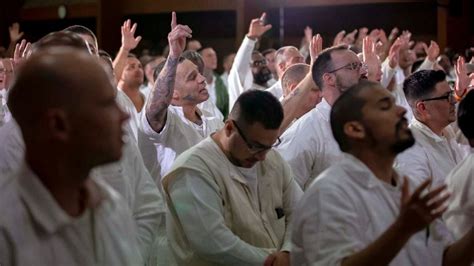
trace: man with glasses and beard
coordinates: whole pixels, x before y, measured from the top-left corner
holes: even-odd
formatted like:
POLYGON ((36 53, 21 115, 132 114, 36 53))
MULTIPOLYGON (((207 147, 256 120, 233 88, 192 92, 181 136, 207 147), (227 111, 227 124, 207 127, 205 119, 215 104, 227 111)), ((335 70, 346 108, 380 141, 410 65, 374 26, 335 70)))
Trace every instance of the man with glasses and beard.
POLYGON ((414 146, 398 156, 396 165, 398 169, 415 180, 418 185, 431 176, 434 184, 443 184, 448 173, 460 162, 465 158, 466 154, 460 145, 456 141, 456 136, 450 124, 456 121, 456 112, 454 92, 447 83, 444 71, 423 70, 414 73, 405 81, 403 89, 414 115, 414 119, 410 122, 410 127, 417 142, 414 146))
POLYGON ((278 149, 282 156, 290 165, 296 180, 300 186, 304 189, 308 186, 311 181, 332 164, 338 161, 341 157, 341 152, 330 131, 329 116, 331 107, 340 95, 351 86, 357 84, 360 79, 364 77, 366 73, 366 69, 355 53, 349 50, 347 46, 335 46, 322 51, 312 66, 312 76, 317 86, 321 89, 323 99, 315 108, 298 119, 282 136, 282 142, 278 149))
POLYGON ((440 217, 446 209, 446 204, 449 196, 444 185, 426 190, 432 183, 431 179, 424 181, 420 186, 414 186, 412 180, 406 177, 402 178, 392 167, 396 155, 414 144, 414 140, 405 117, 406 109, 395 104, 395 98, 378 83, 362 81, 339 97, 332 107, 330 118, 332 132, 340 148, 345 154, 344 159, 328 169, 307 189, 294 214, 292 237, 293 246, 291 259, 293 265, 468 265, 474 260, 474 233, 472 229, 462 238, 454 243, 449 232, 440 217))
POLYGON ((179 156, 170 171, 163 179, 163 188, 167 195, 167 201, 170 213, 168 236, 173 253, 179 265, 259 265, 275 263, 279 265, 289 265, 290 238, 289 227, 293 207, 300 197, 302 193, 292 176, 288 165, 273 147, 279 143, 279 130, 283 117, 283 110, 277 99, 268 92, 251 90, 242 94, 237 100, 223 128, 179 156))

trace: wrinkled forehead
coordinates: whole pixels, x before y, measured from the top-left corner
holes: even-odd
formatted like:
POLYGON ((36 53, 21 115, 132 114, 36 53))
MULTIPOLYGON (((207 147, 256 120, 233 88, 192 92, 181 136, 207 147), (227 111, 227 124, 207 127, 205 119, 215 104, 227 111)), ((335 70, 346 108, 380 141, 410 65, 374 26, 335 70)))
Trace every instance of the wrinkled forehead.
POLYGON ((137 58, 133 57, 128 57, 127 60, 127 65, 140 65, 141 67, 141 63, 137 58))
POLYGON ((180 79, 185 79, 194 71, 198 72, 198 67, 191 61, 187 59, 185 59, 180 63, 178 64, 177 71, 177 77, 182 78, 180 79))

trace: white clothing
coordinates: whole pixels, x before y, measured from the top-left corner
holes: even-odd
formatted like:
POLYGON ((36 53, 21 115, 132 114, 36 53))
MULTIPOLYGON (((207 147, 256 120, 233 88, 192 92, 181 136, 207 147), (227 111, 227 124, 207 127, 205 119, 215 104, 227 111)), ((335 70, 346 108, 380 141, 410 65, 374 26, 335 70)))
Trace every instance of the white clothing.
POLYGON ((129 126, 128 128, 135 143, 137 142, 138 127, 139 123, 139 118, 138 113, 133 103, 130 99, 121 89, 117 89, 116 101, 122 109, 125 112, 130 116, 129 120, 127 122, 129 126))
MULTIPOLYGON (((395 78, 395 89, 391 92, 395 99, 395 103, 400 106, 404 107, 407 111, 405 116, 409 122, 414 118, 412 110, 406 98, 405 94, 403 90, 403 84, 406 78, 407 78, 404 73, 403 69, 398 66, 395 68, 390 68, 388 61, 388 57, 382 65, 382 76, 381 83, 383 87, 387 88, 388 85, 393 77, 395 78)), ((432 62, 427 59, 426 58, 416 71, 425 70, 431 70, 434 66, 434 62, 432 62)))
MULTIPOLYGON (((102 179, 119 192, 128 204, 129 209, 132 211, 137 228, 137 236, 140 249, 144 259, 147 259, 147 254, 152 251, 150 249, 158 234, 157 230, 164 227, 164 219, 165 209, 163 200, 160 192, 146 170, 136 144, 128 137, 123 149, 123 155, 119 162, 97 167, 92 170, 91 175, 98 179, 102 179)), ((0 147, 0 170, 2 174, 7 175, 13 173, 19 169, 24 158, 25 148, 20 130, 14 118, 4 126, 0 128, 0 140, 2 144, 0 147)), ((0 185, 2 182, 3 176, 0 176, 0 185)))
POLYGON ((221 121, 225 120, 224 119, 224 117, 222 113, 218 108, 212 101, 209 97, 208 100, 205 101, 199 104, 198 103, 198 108, 201 110, 206 117, 213 117, 221 121))
POLYGON ((216 82, 216 78, 213 73, 212 76, 212 82, 208 84, 206 79, 206 85, 209 95, 209 99, 210 99, 212 103, 216 104, 216 90, 215 86, 216 82))
POLYGON ((202 125, 197 125, 187 119, 184 115, 182 107, 170 105, 167 110, 166 122, 160 133, 155 132, 150 125, 146 117, 146 112, 142 112, 141 119, 141 126, 139 133, 138 143, 145 164, 156 184, 161 188, 161 179, 168 171, 177 156, 183 152, 196 144, 223 126, 223 122, 215 117, 210 117, 203 113, 201 114, 202 125))
MULTIPOLYGON (((293 223, 292 238, 293 249, 291 253, 292 265, 340 265, 342 260, 365 248, 383 234, 396 220, 400 212, 401 184, 397 180, 397 186, 393 186, 378 179, 365 164, 351 155, 346 154, 345 158, 322 173, 318 179, 307 189, 294 214, 295 219, 293 223)), ((427 242, 426 229, 414 234, 391 262, 391 266, 424 265, 442 265, 443 250, 452 242, 452 237, 440 218, 430 224, 430 235, 427 242)))
POLYGON ((342 158, 342 154, 338 145, 333 136, 330 125, 329 119, 331 107, 323 97, 321 102, 313 109, 294 122, 284 133, 281 137, 282 142, 277 148, 281 155, 290 165, 293 173, 297 182, 304 191, 311 182, 315 178, 328 167, 342 158))
POLYGON ((446 183, 451 194, 449 209, 443 215, 445 221, 449 229, 454 235, 456 239, 459 239, 467 233, 474 225, 474 201, 471 196, 474 195, 474 153, 472 153, 461 162, 451 171, 446 179, 446 183))
POLYGON ((141 85, 139 89, 141 93, 145 96, 145 99, 147 99, 149 95, 150 91, 151 93, 152 88, 151 84, 147 83, 145 84, 147 85, 141 85))
POLYGON ((250 180, 255 173, 256 188, 257 192, 255 197, 258 204, 254 204, 251 185, 238 168, 230 162, 217 144, 209 137, 178 157, 170 172, 163 180, 163 185, 166 192, 170 213, 167 227, 169 240, 179 265, 262 265, 268 255, 278 250, 290 251, 289 225, 292 215, 292 209, 303 193, 291 176, 290 169, 276 151, 272 150, 268 152, 265 160, 257 163, 254 167, 254 173, 248 169, 250 180))
POLYGON ((277 81, 269 88, 265 90, 265 91, 269 92, 278 99, 282 98, 283 96, 283 91, 281 81, 277 81))
POLYGON ((142 264, 135 239, 135 230, 130 211, 121 198, 113 189, 98 180, 94 180, 96 188, 88 190, 90 197, 101 201, 97 207, 88 207, 80 217, 76 218, 71 217, 62 209, 39 179, 27 166, 23 165, 20 169, 0 185, 0 209, 2 213, 0 217, 0 262, 5 265, 66 265, 71 266, 78 265, 138 265, 142 264))
POLYGON ((446 127, 443 131, 443 137, 439 136, 432 132, 427 126, 415 119, 413 119, 409 126, 416 141, 415 145, 397 156, 395 165, 398 171, 414 180, 416 184, 420 184, 429 177, 433 177, 433 187, 441 185, 445 183, 445 179, 448 174, 457 164, 463 160, 466 155, 459 145, 456 141, 454 133, 450 126, 446 127))
POLYGON ((12 118, 11 114, 7 105, 7 91, 4 89, 0 89, 0 127, 1 127, 12 118))
POLYGON ((238 97, 245 91, 251 89, 257 89, 264 90, 268 88, 254 83, 250 65, 252 54, 255 47, 256 41, 249 38, 245 36, 240 47, 236 55, 231 69, 229 75, 228 80, 229 106, 229 112, 231 111, 234 104, 238 97))

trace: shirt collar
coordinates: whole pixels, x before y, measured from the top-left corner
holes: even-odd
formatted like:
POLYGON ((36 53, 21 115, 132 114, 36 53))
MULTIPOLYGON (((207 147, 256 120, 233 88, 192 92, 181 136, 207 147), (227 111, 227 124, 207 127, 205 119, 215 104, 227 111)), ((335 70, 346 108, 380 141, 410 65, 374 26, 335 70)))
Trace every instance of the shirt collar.
POLYGON ((441 142, 445 139, 436 134, 427 126, 415 118, 413 118, 411 123, 410 126, 411 127, 416 129, 422 133, 426 136, 432 139, 436 142, 441 142))
MULTIPOLYGON (((344 171, 355 180, 361 184, 369 189, 381 185, 383 185, 383 181, 377 178, 369 168, 361 161, 353 155, 347 153, 343 153, 344 157, 344 160, 341 166, 344 171)), ((401 180, 398 177, 398 173, 394 170, 396 174, 397 184, 395 188, 399 188, 401 180)))
POLYGON ((324 97, 323 97, 320 103, 316 105, 316 108, 321 114, 326 121, 329 121, 330 117, 331 108, 332 108, 329 104, 324 97))
MULTIPOLYGON (((24 162, 17 173, 19 189, 19 194, 36 223, 46 231, 51 234, 56 232, 64 226, 73 223, 75 219, 67 214, 59 205, 34 172, 25 164, 24 162)), ((94 204, 96 207, 100 205, 104 196, 109 196, 104 194, 104 190, 96 186, 85 186, 90 200, 89 204, 94 204)))

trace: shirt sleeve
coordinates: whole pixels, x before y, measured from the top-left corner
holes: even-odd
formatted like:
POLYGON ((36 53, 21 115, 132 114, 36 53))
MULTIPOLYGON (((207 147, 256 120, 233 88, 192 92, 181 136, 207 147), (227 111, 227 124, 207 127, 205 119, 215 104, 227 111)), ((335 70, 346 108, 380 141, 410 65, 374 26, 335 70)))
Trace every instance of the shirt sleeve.
POLYGON ((395 168, 398 172, 407 177, 411 179, 415 185, 415 187, 419 185, 428 178, 432 177, 432 175, 425 152, 421 146, 416 143, 414 146, 408 149, 397 156, 395 163, 395 168))
POLYGON ((430 61, 428 58, 425 58, 421 65, 420 65, 418 69, 416 69, 416 71, 425 70, 433 70, 435 62, 430 61))
POLYGON ((363 229, 359 226, 357 209, 353 206, 353 202, 341 190, 329 185, 319 186, 318 181, 308 189, 295 212, 295 220, 293 226, 293 242, 295 251, 292 255, 292 261, 299 265, 303 264, 308 265, 339 265, 343 259, 363 249, 366 245, 363 241, 363 229))
POLYGON ((245 242, 235 235, 225 224, 223 214, 224 210, 222 205, 222 201, 216 188, 206 181, 204 177, 200 177, 201 173, 188 169, 180 173, 180 178, 176 179, 169 187, 169 192, 170 202, 173 206, 179 219, 191 247, 202 257, 212 262, 227 265, 263 265, 264 261, 271 251, 267 249, 259 248, 253 246, 245 242))
POLYGON ((15 265, 13 244, 4 230, 0 228, 0 265, 15 265))
POLYGON ((391 68, 388 63, 388 59, 386 59, 382 65, 382 75, 380 83, 381 83, 384 88, 387 88, 390 82, 394 76, 396 69, 395 68, 391 68))
POLYGON ((175 117, 173 113, 171 111, 169 106, 167 110, 165 125, 163 127, 160 132, 156 132, 151 126, 146 115, 146 109, 140 113, 140 124, 139 128, 146 136, 151 137, 157 139, 163 138, 163 136, 167 134, 170 129, 170 128, 174 122, 175 117))
POLYGON ((284 167, 284 172, 290 177, 288 182, 283 192, 283 203, 284 213, 288 214, 285 216, 286 230, 284 238, 284 241, 282 245, 281 251, 286 251, 291 252, 292 247, 291 242, 291 224, 293 220, 293 216, 294 210, 297 204, 303 195, 303 191, 293 178, 289 167, 285 162, 284 167))
POLYGON ((240 95, 242 93, 246 90, 250 89, 253 83, 253 76, 250 67, 250 63, 253 50, 257 41, 252 40, 245 36, 244 39, 235 57, 234 62, 230 71, 228 79, 229 105, 229 113, 232 108, 235 102, 240 95))

